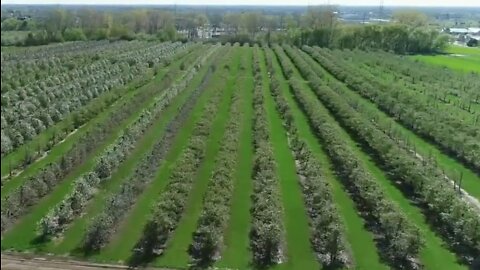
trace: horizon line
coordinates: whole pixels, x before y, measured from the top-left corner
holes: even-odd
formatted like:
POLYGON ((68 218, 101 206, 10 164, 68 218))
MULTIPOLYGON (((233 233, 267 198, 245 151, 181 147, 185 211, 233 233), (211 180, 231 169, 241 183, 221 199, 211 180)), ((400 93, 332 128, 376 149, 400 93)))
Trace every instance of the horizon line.
MULTIPOLYGON (((64 3, 6 3, 2 2, 1 6, 9 5, 28 6, 201 6, 230 7, 238 6, 247 7, 300 7, 323 6, 332 6, 355 7, 378 7, 378 5, 369 4, 363 5, 362 4, 358 5, 353 4, 349 5, 335 4, 297 4, 293 5, 285 4, 264 4, 260 5, 244 4, 181 4, 158 4, 146 3, 142 4, 120 3, 115 4, 107 3, 64 3)), ((409 5, 384 5, 384 7, 391 7, 432 8, 480 8, 480 5, 476 6, 470 6, 440 5, 436 6, 430 5, 423 6, 409 5)))

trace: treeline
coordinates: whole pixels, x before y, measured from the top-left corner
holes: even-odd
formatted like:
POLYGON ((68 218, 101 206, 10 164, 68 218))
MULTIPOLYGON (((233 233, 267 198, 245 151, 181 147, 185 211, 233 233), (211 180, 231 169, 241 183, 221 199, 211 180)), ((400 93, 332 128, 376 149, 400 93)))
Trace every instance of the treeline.
MULTIPOLYGON (((162 41, 173 40, 177 40, 177 34, 176 25, 173 14, 168 11, 158 10, 132 10, 120 12, 110 12, 101 10, 89 9, 68 10, 64 9, 54 9, 49 11, 41 17, 29 19, 20 20, 16 18, 9 18, 2 21, 2 31, 9 31, 13 30, 22 31, 30 31, 24 40, 18 38, 16 45, 23 45, 27 46, 48 44, 57 42, 91 40, 103 40, 107 39, 112 40, 154 39, 162 41)), ((186 22, 185 27, 193 23, 186 22)), ((181 23, 177 26, 183 26, 181 23)))
POLYGON ((198 10, 191 12, 176 12, 166 9, 129 9, 120 11, 104 9, 52 9, 28 19, 2 18, 2 31, 31 31, 25 39, 17 39, 17 45, 36 45, 57 42, 81 40, 120 39, 177 40, 205 39, 224 42, 257 43, 287 43, 298 46, 305 45, 335 48, 354 48, 392 51, 396 53, 430 53, 442 50, 448 42, 448 37, 429 27, 426 15, 412 11, 395 13, 389 22, 363 24, 347 24, 339 18, 336 8, 329 6, 309 7, 306 12, 297 14, 283 13, 269 13, 265 11, 230 11, 226 13, 215 11, 198 10))
POLYGON ((339 27, 314 29, 306 29, 294 38, 293 43, 298 46, 307 45, 316 45, 322 47, 345 49, 380 50, 388 51, 400 54, 411 53, 429 53, 441 51, 448 45, 448 36, 442 35, 438 31, 427 28, 415 28, 411 26, 403 24, 375 24, 373 25, 343 25, 339 27))

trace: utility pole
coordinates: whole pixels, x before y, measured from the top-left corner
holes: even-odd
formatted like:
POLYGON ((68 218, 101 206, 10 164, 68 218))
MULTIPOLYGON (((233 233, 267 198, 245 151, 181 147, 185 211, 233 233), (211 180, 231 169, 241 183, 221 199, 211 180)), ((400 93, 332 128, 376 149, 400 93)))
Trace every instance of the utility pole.
POLYGON ((383 20, 384 6, 384 0, 380 0, 379 13, 379 18, 380 20, 379 19, 380 23, 382 18, 383 20))

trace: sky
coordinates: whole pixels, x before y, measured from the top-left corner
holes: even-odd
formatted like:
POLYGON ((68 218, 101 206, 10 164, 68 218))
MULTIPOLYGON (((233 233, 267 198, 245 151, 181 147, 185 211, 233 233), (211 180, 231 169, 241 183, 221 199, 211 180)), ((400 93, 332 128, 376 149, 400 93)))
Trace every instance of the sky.
MULTIPOLYGON (((96 4, 115 5, 123 5, 134 4, 136 5, 149 4, 153 5, 158 4, 197 5, 281 5, 316 5, 327 4, 350 5, 369 5, 376 6, 380 5, 381 0, 1 0, 2 4, 83 4, 92 5, 96 4)), ((463 6, 480 7, 480 0, 383 0, 385 6, 463 6)))

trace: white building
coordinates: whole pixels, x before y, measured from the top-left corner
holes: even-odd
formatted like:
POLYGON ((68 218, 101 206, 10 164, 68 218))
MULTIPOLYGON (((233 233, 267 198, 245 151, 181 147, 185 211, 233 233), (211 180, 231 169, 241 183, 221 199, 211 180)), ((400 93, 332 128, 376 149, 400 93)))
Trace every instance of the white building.
POLYGON ((480 34, 480 28, 475 27, 472 27, 468 28, 450 28, 444 29, 444 33, 445 32, 452 34, 464 34, 462 35, 469 34, 474 34, 472 35, 480 34))

